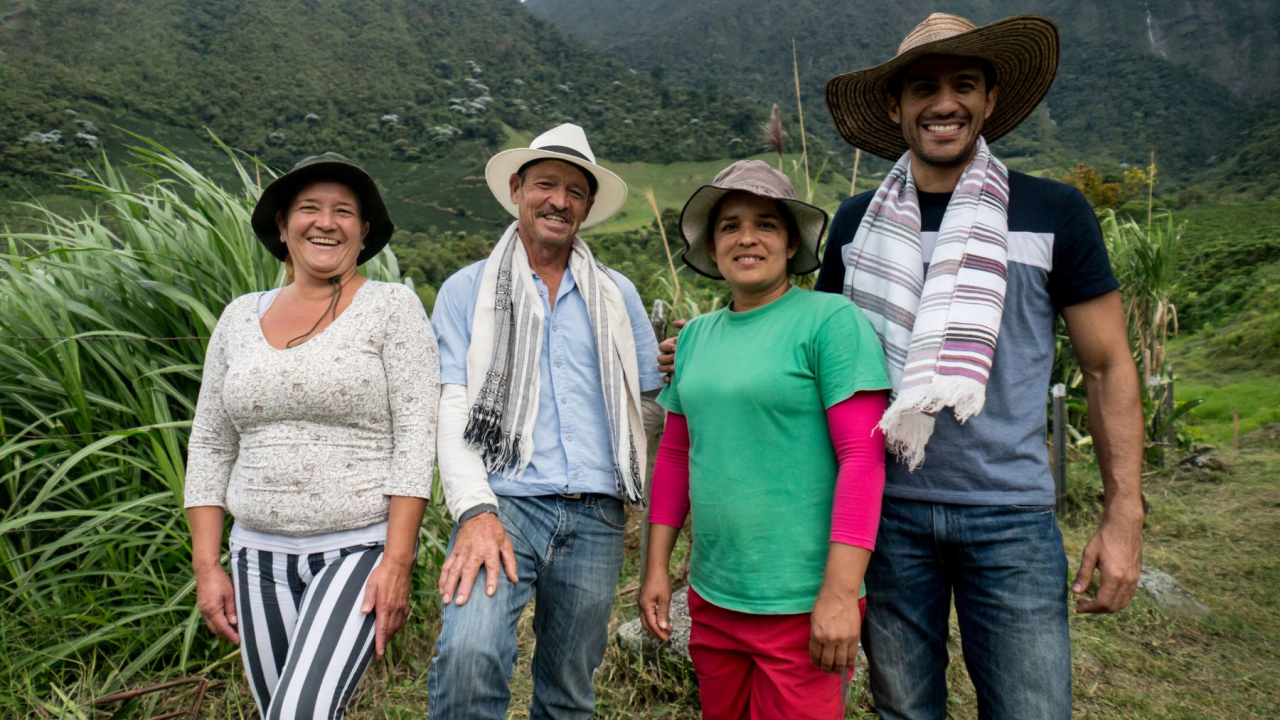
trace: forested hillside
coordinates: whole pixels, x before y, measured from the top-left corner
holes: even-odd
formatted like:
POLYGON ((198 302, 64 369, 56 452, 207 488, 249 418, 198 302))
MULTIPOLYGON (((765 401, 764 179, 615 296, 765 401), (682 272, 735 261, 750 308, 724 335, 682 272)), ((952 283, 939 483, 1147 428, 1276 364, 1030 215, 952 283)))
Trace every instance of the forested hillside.
POLYGON ((1048 167, 1083 159, 1142 164, 1155 149, 1167 169, 1183 175, 1201 171, 1241 143, 1241 135, 1266 119, 1264 105, 1280 97, 1280 4, 1258 0, 1158 0, 1117 4, 1093 0, 959 0, 945 4, 868 0, 853 3, 842 0, 652 0, 528 0, 529 9, 613 56, 677 82, 734 92, 763 106, 773 102, 794 105, 791 41, 794 37, 808 114, 821 134, 834 134, 822 105, 822 86, 831 75, 888 60, 903 35, 932 11, 962 14, 980 24, 1018 13, 1042 13, 1058 21, 1064 38, 1060 76, 1032 126, 1021 128, 1002 143, 1004 156, 1040 154, 1048 167))
POLYGON ((316 0, 306 3, 258 0, 2 0, 0 10, 0 174, 31 178, 84 166, 85 156, 121 138, 111 125, 147 121, 180 128, 209 128, 232 146, 286 167, 303 155, 335 148, 359 157, 410 162, 440 160, 467 143, 492 148, 507 139, 503 125, 535 132, 569 120, 586 126, 597 154, 618 160, 639 159, 656 162, 723 157, 746 152, 733 139, 752 134, 763 113, 742 101, 673 87, 601 55, 529 13, 517 0, 316 0))

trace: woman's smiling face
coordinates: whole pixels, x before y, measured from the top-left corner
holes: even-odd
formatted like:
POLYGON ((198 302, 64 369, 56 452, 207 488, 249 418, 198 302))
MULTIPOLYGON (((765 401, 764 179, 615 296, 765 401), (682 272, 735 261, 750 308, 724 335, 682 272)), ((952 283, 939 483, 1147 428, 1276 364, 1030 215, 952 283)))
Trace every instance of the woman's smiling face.
POLYGON ((303 186, 294 197, 285 213, 277 215, 277 224, 294 264, 295 272, 321 279, 344 275, 355 267, 369 229, 369 223, 362 221, 358 197, 352 189, 343 183, 331 181, 316 181, 303 186))
POLYGON ((757 293, 771 289, 787 281, 787 263, 796 252, 798 239, 790 238, 786 212, 777 201, 742 191, 728 193, 718 204, 718 211, 713 222, 708 251, 720 272, 734 291, 757 293))

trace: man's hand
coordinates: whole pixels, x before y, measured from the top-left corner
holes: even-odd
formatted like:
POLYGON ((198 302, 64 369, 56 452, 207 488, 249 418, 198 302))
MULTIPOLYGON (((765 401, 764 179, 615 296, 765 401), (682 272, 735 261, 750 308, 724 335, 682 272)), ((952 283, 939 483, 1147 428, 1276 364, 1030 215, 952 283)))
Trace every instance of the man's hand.
POLYGON ((208 629, 217 636, 238 645, 240 640, 237 630, 238 620, 236 615, 234 586, 229 575, 219 567, 195 572, 197 607, 208 629))
POLYGON ((1076 595, 1081 595, 1092 585, 1095 569, 1101 576, 1096 598, 1081 597, 1077 602, 1077 613, 1110 613, 1122 610, 1131 600, 1139 580, 1141 569, 1143 511, 1139 502, 1135 508, 1109 508, 1098 528, 1084 549, 1080 567, 1071 589, 1076 595))
POLYGON ((810 652, 813 665, 826 673, 843 673, 854 666, 858 650, 862 620, 858 605, 859 589, 850 591, 831 589, 824 585, 817 597, 811 616, 811 631, 810 652))
MULTIPOLYGON (((664 373, 664 382, 669 383, 670 377, 675 371, 675 357, 678 338, 674 336, 664 339, 659 345, 658 363, 660 372, 664 373)), ((683 328, 687 321, 683 320, 677 320, 672 322, 672 326, 677 330, 683 328)))
POLYGON ((669 574, 665 570, 661 572, 648 572, 637 599, 642 625, 649 634, 663 642, 669 641, 672 627, 669 618, 669 609, 672 592, 669 574))
POLYGON ((452 551, 442 568, 439 584, 443 605, 455 600, 459 607, 466 603, 481 567, 486 569, 486 595, 491 596, 496 592, 500 568, 504 570, 511 583, 517 583, 517 563, 512 543, 508 537, 499 518, 492 513, 483 513, 465 522, 459 530, 452 551))
POLYGON ((410 576, 412 569, 412 561, 407 565, 387 561, 385 557, 372 571, 366 584, 364 601, 361 610, 363 614, 375 613, 375 653, 379 658, 384 655, 386 646, 406 622, 409 612, 410 576))

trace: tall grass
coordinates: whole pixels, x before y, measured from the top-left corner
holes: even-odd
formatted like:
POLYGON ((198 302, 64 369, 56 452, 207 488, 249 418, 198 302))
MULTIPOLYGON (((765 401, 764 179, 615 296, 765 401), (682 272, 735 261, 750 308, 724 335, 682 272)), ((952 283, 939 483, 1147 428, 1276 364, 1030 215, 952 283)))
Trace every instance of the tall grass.
MULTIPOLYGON (((254 237, 248 221, 265 168, 248 168, 228 150, 241 182, 225 190, 161 146, 147 142, 132 151, 137 162, 127 173, 104 160, 92 181, 76 181, 101 201, 96 214, 66 218, 30 204, 44 226, 39 232, 0 233, 0 623, 5 650, 0 656, 0 717, 18 717, 57 686, 84 693, 112 692, 146 677, 189 673, 216 664, 232 647, 212 642, 195 609, 188 534, 182 509, 185 447, 207 339, 225 304, 240 294, 281 284, 283 270, 254 237), (133 189, 129 177, 142 178, 141 187, 133 189)), ((373 278, 398 281, 399 272, 391 252, 385 252, 363 268, 373 278)))

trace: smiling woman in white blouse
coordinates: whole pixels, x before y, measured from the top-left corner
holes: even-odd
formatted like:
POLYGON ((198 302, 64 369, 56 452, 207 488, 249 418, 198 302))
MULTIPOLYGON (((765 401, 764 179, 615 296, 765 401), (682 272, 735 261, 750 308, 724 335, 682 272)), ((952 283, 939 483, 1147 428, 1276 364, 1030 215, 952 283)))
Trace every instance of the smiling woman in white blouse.
POLYGON ((394 229, 373 179, 342 155, 330 153, 305 159, 265 189, 253 213, 253 230, 276 258, 286 263, 289 282, 284 288, 240 296, 226 307, 210 339, 189 446, 185 499, 191 530, 198 607, 210 631, 238 645, 262 718, 341 717, 373 654, 380 655, 407 618, 410 579, 418 532, 431 486, 439 386, 436 342, 420 300, 404 285, 368 281, 357 268, 384 248, 394 229), (225 514, 236 519, 230 534, 230 576, 220 564, 225 514))

